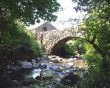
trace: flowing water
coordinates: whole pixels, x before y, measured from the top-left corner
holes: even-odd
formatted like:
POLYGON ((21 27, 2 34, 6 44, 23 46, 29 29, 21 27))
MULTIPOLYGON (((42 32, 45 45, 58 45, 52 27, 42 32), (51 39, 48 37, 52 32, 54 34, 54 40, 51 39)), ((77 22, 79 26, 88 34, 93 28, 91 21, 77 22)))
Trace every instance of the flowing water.
MULTIPOLYGON (((22 68, 15 71, 9 74, 9 76, 13 81, 16 85, 18 82, 19 86, 18 84, 19 87, 17 88, 57 88, 59 86, 60 86, 59 88, 63 88, 65 87, 61 87, 62 85, 61 82, 63 78, 64 80, 64 78, 72 73, 74 74, 78 74, 78 76, 81 76, 81 71, 81 67, 79 68, 76 66, 74 66, 74 60, 75 62, 77 58, 72 58, 66 59, 54 56, 51 56, 45 59, 44 57, 43 59, 38 62, 35 61, 37 60, 33 60, 30 62, 25 61, 20 62, 22 68)), ((66 85, 64 86, 69 86, 66 88, 73 88, 70 86, 66 85)), ((75 80, 74 78, 73 82, 75 80)))

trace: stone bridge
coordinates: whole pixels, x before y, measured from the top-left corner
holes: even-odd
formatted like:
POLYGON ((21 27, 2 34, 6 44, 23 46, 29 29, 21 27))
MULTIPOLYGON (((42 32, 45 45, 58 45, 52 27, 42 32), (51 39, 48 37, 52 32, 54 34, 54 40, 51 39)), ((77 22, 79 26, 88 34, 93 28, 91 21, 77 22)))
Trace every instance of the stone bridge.
POLYGON ((40 37, 39 38, 41 42, 44 49, 49 53, 57 55, 62 51, 64 50, 62 50, 64 46, 64 45, 67 41, 72 39, 75 38, 75 39, 81 37, 82 35, 82 33, 77 32, 79 31, 71 30, 66 30, 62 31, 58 30, 52 30, 50 31, 40 32, 40 37))

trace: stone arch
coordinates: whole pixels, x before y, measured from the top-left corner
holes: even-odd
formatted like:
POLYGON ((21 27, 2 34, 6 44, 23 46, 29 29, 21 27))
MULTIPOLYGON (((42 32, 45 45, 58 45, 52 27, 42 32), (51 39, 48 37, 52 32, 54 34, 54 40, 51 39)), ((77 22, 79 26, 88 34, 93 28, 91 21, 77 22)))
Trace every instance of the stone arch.
POLYGON ((70 40, 75 39, 75 40, 79 38, 77 37, 67 37, 62 39, 58 41, 56 42, 58 43, 54 44, 54 45, 51 49, 51 54, 60 56, 65 57, 66 57, 68 53, 64 50, 64 46, 66 42, 70 40))

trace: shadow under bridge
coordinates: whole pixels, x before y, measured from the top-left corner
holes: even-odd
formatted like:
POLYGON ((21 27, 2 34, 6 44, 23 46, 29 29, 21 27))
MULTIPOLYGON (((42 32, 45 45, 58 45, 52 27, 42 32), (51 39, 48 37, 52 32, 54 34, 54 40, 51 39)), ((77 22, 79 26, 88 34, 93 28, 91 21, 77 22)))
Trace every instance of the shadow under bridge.
POLYGON ((51 54, 54 55, 61 56, 62 57, 66 57, 70 54, 65 50, 65 43, 70 40, 75 39, 77 38, 74 37, 67 37, 63 39, 58 41, 59 42, 55 43, 51 50, 51 54))

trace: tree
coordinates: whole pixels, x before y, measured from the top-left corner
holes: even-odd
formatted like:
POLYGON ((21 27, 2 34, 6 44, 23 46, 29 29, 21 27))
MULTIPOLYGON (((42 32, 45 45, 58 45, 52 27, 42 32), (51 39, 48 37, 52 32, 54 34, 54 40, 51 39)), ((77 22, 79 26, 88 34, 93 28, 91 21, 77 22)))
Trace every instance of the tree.
MULTIPOLYGON (((34 38, 30 36, 25 32, 25 30, 24 26, 19 25, 20 22, 25 22, 23 23, 27 25, 34 24, 36 20, 36 22, 40 22, 41 19, 52 21, 55 21, 57 17, 52 13, 56 12, 59 8, 60 6, 58 2, 57 4, 57 0, 10 0, 12 1, 6 0, 0 0, 0 71, 3 72, 3 78, 5 74, 6 75, 6 82, 8 82, 7 79, 10 77, 8 76, 7 75, 6 68, 8 64, 8 62, 15 61, 18 59, 32 59, 34 57, 40 56, 41 54, 40 48, 36 40, 32 39, 34 38)), ((1 78, 2 80, 2 76, 1 74, 1 78)))
MULTIPOLYGON (((91 12, 92 9, 96 9, 96 7, 100 8, 100 6, 109 6, 110 5, 110 1, 108 0, 72 0, 73 2, 77 2, 77 6, 75 8, 77 11, 80 10, 91 12)), ((108 9, 107 11, 105 10, 104 12, 108 12, 106 11, 110 12, 109 11, 109 10, 110 7, 107 7, 108 9)), ((104 9, 106 8, 102 8, 100 9, 104 9)), ((109 14, 108 15, 109 17, 109 14)))
MULTIPOLYGON (((56 16, 53 13, 57 11, 59 9, 60 5, 61 4, 57 3, 57 0, 13 0, 9 2, 9 0, 0 0, 0 50, 1 54, 0 56, 4 56, 13 55, 10 53, 17 51, 25 50, 24 52, 29 50, 31 55, 36 52, 38 56, 40 52, 39 51, 38 44, 36 44, 35 40, 29 36, 22 30, 23 28, 24 30, 26 29, 18 26, 20 22, 25 22, 23 23, 27 25, 32 24, 36 23, 35 22, 35 21, 40 22, 41 19, 52 21, 54 21, 56 20, 56 16), (32 50, 32 54, 31 52, 32 50)), ((17 55, 20 52, 16 52, 17 55)), ((28 52, 28 54, 27 57, 29 54, 28 52)))
MULTIPOLYGON (((95 56, 98 53, 100 55, 98 58, 101 58, 99 59, 98 59, 98 63, 94 63, 94 64, 89 63, 90 66, 88 70, 88 75, 86 81, 86 86, 83 87, 86 88, 108 88, 110 85, 109 86, 110 78, 109 80, 110 76, 110 69, 109 71, 110 65, 110 37, 109 39, 110 33, 110 9, 109 11, 110 7, 110 1, 108 0, 78 0, 78 5, 77 9, 84 10, 88 11, 88 15, 85 17, 84 21, 81 26, 81 30, 82 28, 85 32, 85 40, 91 44, 96 51, 97 53, 93 55, 95 56)), ((95 58, 97 61, 97 55, 96 58, 95 58)))
POLYGON ((0 0, 0 27, 3 27, 0 29, 4 29, 5 28, 5 24, 10 21, 13 21, 15 19, 19 20, 27 24, 27 25, 32 24, 36 23, 34 22, 37 21, 35 22, 40 22, 41 19, 52 21, 55 21, 56 20, 56 16, 53 13, 57 11, 59 9, 60 5, 61 4, 57 3, 57 0, 10 0, 12 1, 6 0, 0 0))
POLYGON ((42 55, 42 53, 39 45, 37 41, 31 36, 26 32, 25 33, 25 29, 24 25, 19 24, 19 25, 14 23, 10 23, 7 25, 7 29, 1 34, 0 39, 1 40, 0 43, 0 62, 1 64, 5 63, 12 61, 19 60, 17 59, 21 60, 25 60, 24 59, 28 60, 34 58, 35 58, 42 55))
POLYGON ((109 17, 110 13, 109 8, 110 10, 110 2, 107 0, 99 0, 99 2, 98 2, 94 0, 93 3, 91 0, 91 7, 90 5, 91 9, 88 11, 90 11, 88 17, 87 16, 84 23, 83 24, 85 25, 82 25, 86 28, 82 28, 85 30, 85 37, 88 42, 92 45, 93 45, 93 46, 98 53, 102 56, 103 60, 102 62, 104 67, 106 67, 108 61, 107 60, 108 57, 110 57, 109 54, 110 56, 110 37, 109 39, 110 33, 110 22, 109 18, 110 19, 109 17))
POLYGON ((109 62, 107 61, 106 60, 110 53, 110 38, 109 40, 110 32, 110 9, 109 11, 110 7, 110 1, 108 0, 78 0, 78 1, 76 0, 78 3, 77 9, 83 10, 88 9, 87 12, 88 10, 88 15, 84 20, 83 26, 85 26, 85 28, 83 28, 85 31, 85 37, 87 41, 91 44, 102 57, 104 61, 103 62, 104 65, 105 65, 104 63, 109 62))

